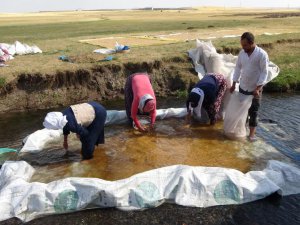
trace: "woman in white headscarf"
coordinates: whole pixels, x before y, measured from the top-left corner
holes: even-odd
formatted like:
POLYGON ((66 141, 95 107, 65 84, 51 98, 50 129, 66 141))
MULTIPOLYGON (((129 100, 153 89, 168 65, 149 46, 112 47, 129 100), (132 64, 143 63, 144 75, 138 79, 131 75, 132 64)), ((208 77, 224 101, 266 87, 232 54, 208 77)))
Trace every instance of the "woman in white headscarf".
POLYGON ((95 148, 98 144, 104 144, 104 126, 107 114, 106 110, 103 106, 98 103, 94 102, 89 102, 70 106, 62 112, 51 112, 47 114, 43 123, 44 127, 48 129, 63 129, 64 139, 64 143, 63 145, 66 150, 68 149, 68 136, 71 132, 76 133, 80 140, 82 144, 82 151, 81 151, 83 159, 89 159, 93 157, 93 153, 95 148))
POLYGON ((156 98, 151 84, 150 79, 147 73, 136 73, 129 76, 126 81, 125 88, 125 101, 126 113, 131 126, 134 122, 134 124, 138 129, 140 131, 144 133, 145 129, 140 123, 137 116, 140 115, 149 115, 151 119, 151 129, 153 129, 155 124, 156 116, 156 98))
POLYGON ((227 87, 226 81, 223 75, 219 74, 207 74, 197 83, 190 93, 187 100, 186 104, 189 118, 192 114, 197 119, 201 119, 201 113, 202 107, 206 111, 210 120, 210 124, 213 125, 216 123, 221 104, 227 87))

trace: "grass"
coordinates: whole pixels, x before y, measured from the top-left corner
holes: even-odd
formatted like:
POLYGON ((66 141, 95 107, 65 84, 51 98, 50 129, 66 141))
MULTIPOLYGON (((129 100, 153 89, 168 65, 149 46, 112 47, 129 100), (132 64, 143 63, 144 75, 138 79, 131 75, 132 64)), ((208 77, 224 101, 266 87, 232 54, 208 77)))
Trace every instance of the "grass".
MULTIPOLYGON (((185 20, 177 21, 145 21, 133 20, 112 21, 109 20, 105 21, 79 22, 57 23, 59 24, 49 24, 25 25, 5 26, 0 31, 1 40, 8 42, 18 39, 19 40, 32 42, 38 40, 51 40, 59 38, 73 38, 87 36, 107 35, 118 34, 126 34, 145 32, 147 32, 186 30, 191 27, 194 29, 206 29, 213 24, 214 28, 225 28, 229 27, 232 28, 240 26, 244 26, 253 25, 254 21, 248 20, 227 20, 229 21, 216 20, 202 21, 201 23, 197 20, 185 22, 185 20)), ((257 21, 262 24, 265 21, 257 21)))
POLYGON ((272 82, 274 86, 276 86, 280 88, 286 88, 299 89, 300 79, 300 44, 299 42, 297 43, 288 43, 280 45, 275 46, 272 50, 270 54, 270 57, 272 57, 274 62, 279 65, 281 65, 281 74, 272 82))
POLYGON ((162 45, 156 45, 144 47, 134 47, 129 54, 118 54, 117 59, 112 62, 97 62, 105 56, 93 54, 93 50, 100 47, 79 42, 79 40, 103 37, 154 34, 167 34, 173 32, 189 32, 193 37, 204 38, 214 36, 218 38, 213 40, 214 45, 219 49, 229 48, 236 49, 240 47, 238 38, 221 38, 225 35, 240 34, 248 29, 257 36, 257 43, 273 43, 273 48, 267 49, 271 60, 278 64, 282 71, 280 75, 274 82, 277 86, 284 86, 299 82, 299 43, 290 43, 276 44, 277 40, 299 39, 300 17, 275 18, 258 18, 257 12, 259 16, 269 13, 289 13, 294 11, 290 10, 279 11, 275 10, 267 10, 207 8, 202 8, 197 10, 175 11, 106 11, 74 12, 15 14, 0 14, 0 32, 1 42, 12 43, 16 40, 30 44, 36 44, 43 50, 44 54, 18 56, 13 60, 8 62, 9 67, 1 68, 0 74, 8 82, 16 78, 19 74, 28 73, 54 74, 58 71, 68 70, 72 71, 84 68, 90 68, 98 64, 135 62, 157 60, 171 58, 175 56, 184 57, 187 50, 195 46, 194 41, 162 45), (76 59, 75 63, 62 62, 57 59, 61 55, 67 55, 76 59), (263 35, 265 32, 282 34, 270 36, 263 35))
POLYGON ((177 97, 181 99, 186 99, 188 95, 188 94, 187 90, 178 90, 177 93, 177 97))
POLYGON ((2 88, 6 83, 6 79, 2 77, 0 77, 0 88, 2 88))

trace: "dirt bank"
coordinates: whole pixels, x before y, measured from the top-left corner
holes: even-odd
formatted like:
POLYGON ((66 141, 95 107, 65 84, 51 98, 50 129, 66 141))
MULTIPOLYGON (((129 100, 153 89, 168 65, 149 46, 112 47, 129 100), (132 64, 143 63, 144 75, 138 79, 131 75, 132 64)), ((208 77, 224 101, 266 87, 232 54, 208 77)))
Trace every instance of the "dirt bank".
MULTIPOLYGON (((151 75, 152 83, 157 97, 178 96, 183 97, 186 93, 198 80, 197 76, 190 61, 186 55, 181 56, 175 56, 171 58, 165 58, 161 60, 135 63, 128 62, 124 63, 116 62, 99 65, 94 65, 92 68, 80 69, 73 71, 59 71, 54 74, 48 74, 34 73, 36 74, 23 73, 18 76, 11 82, 4 84, 0 84, 0 113, 25 110, 54 108, 92 100, 99 101, 117 99, 123 99, 124 91, 124 86, 126 77, 133 73, 140 72, 146 72, 151 75)), ((285 85, 285 86, 271 82, 263 89, 268 92, 277 92, 298 91, 300 87, 299 83, 285 85)), ((218 49, 218 53, 229 53, 238 54, 241 48, 229 48, 224 46, 218 49)), ((300 38, 296 40, 278 40, 277 43, 299 42, 300 38)), ((259 45, 267 49, 271 49, 275 46, 271 43, 259 45)))
POLYGON ((193 71, 191 64, 187 58, 183 57, 174 57, 158 61, 135 63, 119 63, 100 65, 96 65, 90 69, 80 69, 76 71, 65 71, 54 74, 28 74, 24 73, 19 75, 16 79, 11 82, 4 85, 0 90, 0 112, 15 111, 51 108, 92 100, 100 101, 123 98, 125 81, 126 77, 135 72, 148 72, 151 76, 153 86, 157 96, 162 97, 173 95, 177 95, 193 86, 197 80, 197 76, 193 71))

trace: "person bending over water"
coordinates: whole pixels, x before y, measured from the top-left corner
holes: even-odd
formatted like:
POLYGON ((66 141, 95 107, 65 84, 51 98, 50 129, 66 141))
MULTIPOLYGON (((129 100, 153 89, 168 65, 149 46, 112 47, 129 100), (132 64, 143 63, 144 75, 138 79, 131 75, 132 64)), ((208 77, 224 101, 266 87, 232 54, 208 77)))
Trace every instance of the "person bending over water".
POLYGON ((138 130, 142 132, 146 131, 146 128, 141 125, 136 115, 150 115, 151 121, 150 129, 153 130, 156 118, 156 98, 151 84, 150 79, 147 73, 136 73, 129 76, 126 81, 125 88, 125 104, 127 117, 129 121, 130 125, 135 125, 138 129, 138 130))
POLYGON ((83 159, 92 159, 95 147, 99 144, 104 144, 104 127, 106 119, 107 114, 106 110, 103 106, 96 102, 91 102, 74 105, 72 105, 64 110, 63 112, 49 112, 46 116, 43 123, 44 127, 48 129, 63 129, 64 139, 63 147, 68 151, 68 136, 71 132, 76 133, 82 144, 82 148, 81 153, 83 159))
POLYGON ((210 120, 210 124, 213 125, 215 124, 218 118, 218 115, 220 108, 227 86, 226 80, 223 75, 219 74, 206 74, 195 86, 191 91, 186 102, 186 105, 188 113, 188 120, 192 115, 196 119, 201 119, 201 108, 203 107, 206 111, 210 120))

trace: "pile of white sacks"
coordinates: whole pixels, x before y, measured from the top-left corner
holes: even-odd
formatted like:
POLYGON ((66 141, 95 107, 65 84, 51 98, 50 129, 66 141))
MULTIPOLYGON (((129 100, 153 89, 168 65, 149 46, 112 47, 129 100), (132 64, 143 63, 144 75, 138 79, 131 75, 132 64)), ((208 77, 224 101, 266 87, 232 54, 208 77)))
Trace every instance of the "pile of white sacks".
MULTIPOLYGON (((196 48, 188 51, 189 56, 192 60, 195 66, 195 70, 198 74, 200 81, 204 75, 208 73, 218 73, 223 74, 226 79, 227 83, 228 90, 225 94, 223 102, 223 110, 222 112, 224 120, 224 133, 227 137, 234 138, 244 138, 246 135, 246 121, 248 113, 248 109, 250 108, 253 96, 247 96, 243 95, 238 92, 238 85, 236 85, 236 89, 234 93, 230 94, 229 89, 232 84, 232 79, 237 59, 237 56, 233 56, 232 54, 218 54, 215 48, 210 41, 206 42, 197 40, 196 43, 196 48)), ((273 79, 278 75, 280 71, 278 66, 271 62, 269 62, 268 71, 267 83, 273 79)))
MULTIPOLYGON (((261 199, 275 192, 283 195, 300 194, 300 168, 277 161, 270 161, 265 169, 261 171, 252 171, 245 174, 233 169, 214 167, 196 167, 180 165, 176 165, 157 169, 138 174, 126 179, 111 182, 96 178, 68 178, 48 183, 29 182, 35 170, 26 161, 6 161, 0 171, 0 221, 15 217, 25 221, 29 221, 35 218, 46 215, 64 213, 82 210, 89 208, 96 208, 114 207, 124 210, 139 210, 159 206, 165 202, 194 207, 205 207, 232 204, 240 204, 261 199)), ((197 48, 188 52, 193 60, 200 79, 207 72, 217 72, 225 75, 230 88, 232 72, 234 68, 236 57, 229 55, 223 55, 217 54, 214 47, 209 43, 197 41, 197 48)), ((224 104, 225 120, 225 133, 238 137, 245 135, 244 112, 236 111, 242 104, 247 104, 252 101, 247 99, 246 103, 240 102, 238 92, 231 94, 227 94, 224 104), (228 129, 231 117, 239 121, 233 128, 228 129)), ((47 143, 61 141, 62 131, 58 131, 43 129, 33 133, 27 139, 21 153, 31 153, 43 150, 47 143)), ((186 108, 176 109, 158 109, 157 116, 159 120, 171 117, 184 117, 186 113, 186 108)), ((106 125, 126 123, 126 111, 108 111, 106 125)), ((276 77, 279 71, 277 66, 270 62, 268 81, 276 77)))
POLYGON ((13 44, 0 43, 0 57, 2 57, 3 61, 14 59, 14 57, 12 56, 19 55, 34 54, 38 53, 42 53, 42 50, 38 47, 36 45, 30 46, 24 43, 22 43, 18 41, 17 41, 13 44))

